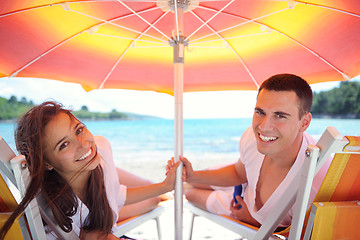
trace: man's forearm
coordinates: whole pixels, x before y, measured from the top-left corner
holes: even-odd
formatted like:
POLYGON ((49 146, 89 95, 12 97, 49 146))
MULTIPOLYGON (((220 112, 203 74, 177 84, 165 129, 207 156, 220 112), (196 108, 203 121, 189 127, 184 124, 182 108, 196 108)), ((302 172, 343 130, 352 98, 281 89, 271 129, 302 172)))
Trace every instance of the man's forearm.
POLYGON ((189 183, 203 184, 221 186, 233 186, 237 185, 241 183, 241 179, 238 175, 237 173, 234 165, 230 165, 219 169, 209 170, 195 171, 194 174, 191 179, 188 180, 189 183))

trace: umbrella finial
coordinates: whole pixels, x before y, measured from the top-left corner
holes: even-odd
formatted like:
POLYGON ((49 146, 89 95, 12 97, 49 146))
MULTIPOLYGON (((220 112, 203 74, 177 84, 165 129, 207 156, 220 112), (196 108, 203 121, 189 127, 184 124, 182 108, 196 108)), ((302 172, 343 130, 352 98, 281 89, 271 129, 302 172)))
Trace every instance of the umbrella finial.
POLYGON ((175 13, 175 9, 177 8, 181 8, 185 11, 184 12, 188 10, 188 9, 192 10, 196 8, 199 4, 199 1, 197 0, 168 0, 170 1, 157 0, 156 2, 157 6, 161 8, 162 10, 166 12, 166 11, 170 10, 175 13))

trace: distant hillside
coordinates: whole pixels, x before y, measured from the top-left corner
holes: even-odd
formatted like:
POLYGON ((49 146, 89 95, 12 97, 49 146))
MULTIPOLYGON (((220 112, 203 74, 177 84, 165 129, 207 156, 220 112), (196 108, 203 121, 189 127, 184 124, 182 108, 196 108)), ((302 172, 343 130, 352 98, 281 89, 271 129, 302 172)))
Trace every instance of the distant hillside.
MULTIPOLYGON (((11 96, 10 99, 5 99, 7 98, 0 97, 0 121, 14 121, 35 105, 32 101, 29 101, 24 97, 19 100, 14 96, 11 96)), ((80 119, 85 120, 136 120, 152 118, 156 118, 157 117, 150 116, 131 113, 127 113, 119 112, 114 109, 110 112, 106 113, 98 112, 90 112, 86 106, 82 106, 80 110, 76 111, 73 111, 73 114, 80 119)))
POLYGON ((9 98, 11 99, 5 99, 7 98, 0 97, 0 120, 3 121, 8 120, 12 120, 16 119, 23 114, 29 109, 34 106, 34 105, 32 101, 27 101, 26 98, 22 98, 19 102, 15 96, 13 96, 9 98))
POLYGON ((314 117, 319 117, 342 118, 360 118, 360 83, 355 81, 349 81, 345 82, 341 82, 339 87, 332 89, 328 91, 323 91, 318 93, 314 93, 313 106, 311 111, 314 117))

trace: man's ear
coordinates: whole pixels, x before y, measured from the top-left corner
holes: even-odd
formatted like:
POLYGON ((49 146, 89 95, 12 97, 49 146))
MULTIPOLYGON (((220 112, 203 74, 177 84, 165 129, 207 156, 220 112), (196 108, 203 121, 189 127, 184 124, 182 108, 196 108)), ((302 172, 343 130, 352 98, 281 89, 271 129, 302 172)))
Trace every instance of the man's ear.
POLYGON ((312 116, 310 112, 306 112, 308 113, 304 114, 304 116, 303 116, 301 121, 302 121, 301 129, 304 133, 309 126, 312 118, 312 116))

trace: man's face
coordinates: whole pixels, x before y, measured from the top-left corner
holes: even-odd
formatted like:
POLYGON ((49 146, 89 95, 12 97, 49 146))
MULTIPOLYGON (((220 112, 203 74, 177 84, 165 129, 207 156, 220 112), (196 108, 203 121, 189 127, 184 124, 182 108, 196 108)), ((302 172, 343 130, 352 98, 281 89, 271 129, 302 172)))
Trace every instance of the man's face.
POLYGON ((310 113, 306 114, 299 120, 299 101, 295 92, 291 91, 270 91, 263 89, 259 94, 254 112, 252 126, 257 142, 258 151, 263 154, 272 157, 279 157, 296 152, 296 155, 302 140, 302 134, 306 129, 310 123, 311 117, 310 113))

